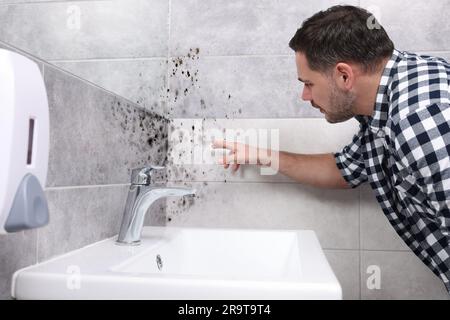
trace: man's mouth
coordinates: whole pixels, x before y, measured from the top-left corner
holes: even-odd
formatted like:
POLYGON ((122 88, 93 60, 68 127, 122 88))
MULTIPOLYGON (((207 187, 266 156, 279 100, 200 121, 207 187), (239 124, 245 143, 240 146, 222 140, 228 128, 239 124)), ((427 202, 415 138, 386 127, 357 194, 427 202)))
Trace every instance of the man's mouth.
POLYGON ((321 113, 325 113, 325 112, 322 108, 317 105, 313 103, 311 103, 313 107, 318 108, 319 109, 321 113))

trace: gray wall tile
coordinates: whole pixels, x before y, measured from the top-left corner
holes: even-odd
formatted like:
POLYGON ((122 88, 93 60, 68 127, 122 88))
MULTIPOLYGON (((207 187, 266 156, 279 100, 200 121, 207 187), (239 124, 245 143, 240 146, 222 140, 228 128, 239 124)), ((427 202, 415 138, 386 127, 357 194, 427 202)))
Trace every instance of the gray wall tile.
POLYGON ((360 186, 361 196, 360 204, 361 226, 361 249, 378 250, 403 250, 410 251, 409 247, 404 242, 396 232, 386 217, 377 201, 373 192, 369 185, 360 186))
POLYGON ((119 95, 142 106, 147 110, 163 114, 165 107, 166 95, 167 59, 156 59, 111 60, 89 60, 73 62, 53 62, 53 64, 95 84, 119 95))
POLYGON ((51 67, 45 67, 45 79, 49 98, 50 118, 50 143, 49 170, 47 180, 47 187, 58 186, 129 183, 130 169, 150 163, 155 164, 162 164, 166 155, 165 147, 166 131, 165 119, 153 113, 147 112, 121 98, 116 97, 51 67))
POLYGON ((301 100, 300 95, 303 88, 297 79, 294 55, 283 57, 202 57, 201 50, 195 59, 189 59, 186 55, 172 58, 169 64, 169 102, 166 114, 172 118, 273 118, 306 117, 323 117, 321 113, 314 108, 308 103, 301 100))
POLYGON ((19 5, 0 6, 0 21, 2 21, 0 31, 0 39, 27 51, 46 60, 55 59, 73 59, 123 57, 167 57, 168 11, 168 0, 139 0, 115 1, 50 2, 19 5), (80 23, 73 23, 75 15, 71 9, 74 5, 80 17, 80 23))
POLYGON ((448 23, 448 19, 450 4, 450 0, 431 0, 426 2, 401 0, 402 1, 376 0, 361 0, 361 6, 368 9, 375 14, 394 42, 396 49, 414 51, 450 50, 450 38, 447 36, 450 32, 450 26, 448 23))
MULTIPOLYGON (((230 1, 222 0, 212 1, 190 0, 173 0, 171 10, 170 55, 175 56, 183 55, 191 48, 198 48, 206 55, 278 54, 288 54, 292 52, 287 43, 300 26, 302 21, 316 12, 338 3, 338 1, 312 0, 305 0, 300 3, 294 0, 285 0, 274 2, 270 0, 230 1)), ((357 5, 358 1, 345 1, 344 2, 357 5)))
POLYGON ((118 233, 128 190, 128 185, 118 185, 116 186, 78 188, 61 188, 46 190, 46 195, 48 200, 50 216, 50 223, 46 226, 38 230, 38 258, 39 262, 43 261, 57 255, 85 246, 89 244, 112 236, 118 233))
POLYGON ((147 226, 165 226, 166 224, 166 198, 163 198, 156 200, 148 210, 145 217, 144 221, 144 225, 147 226))
POLYGON ((343 300, 356 300, 360 299, 360 283, 359 270, 360 266, 359 255, 359 251, 355 250, 324 250, 326 257, 342 288, 343 296, 343 300))
POLYGON ((218 183, 214 182, 176 183, 169 182, 168 184, 173 186, 184 185, 195 188, 198 192, 194 199, 173 198, 167 200, 167 225, 205 227, 246 228, 281 229, 310 229, 316 232, 321 243, 324 248, 339 249, 359 249, 358 193, 353 190, 343 190, 335 191, 314 189, 296 184, 274 183, 218 183))
POLYGON ((400 299, 450 299, 450 297, 440 279, 436 276, 411 252, 396 252, 374 251, 362 251, 361 262, 361 291, 362 299, 381 299, 385 300, 400 299), (367 282, 368 277, 372 275, 372 271, 367 272, 369 266, 379 266, 381 276, 380 289, 368 289, 367 282))
POLYGON ((10 287, 12 274, 18 269, 33 264, 37 263, 37 230, 27 230, 21 232, 13 233, 6 235, 0 235, 0 299, 10 299, 10 287))
POLYGON ((433 55, 444 58, 446 61, 450 63, 450 52, 436 52, 434 53, 432 52, 433 55))
POLYGON ((5 235, 0 235, 0 273, 2 274, 9 273, 17 269, 36 262, 36 247, 37 243, 36 236, 36 230, 25 230, 27 231, 18 232, 5 235))
POLYGON ((9 273, 1 274, 0 272, 0 300, 10 300, 11 298, 11 284, 12 280, 11 278, 11 274, 9 273))

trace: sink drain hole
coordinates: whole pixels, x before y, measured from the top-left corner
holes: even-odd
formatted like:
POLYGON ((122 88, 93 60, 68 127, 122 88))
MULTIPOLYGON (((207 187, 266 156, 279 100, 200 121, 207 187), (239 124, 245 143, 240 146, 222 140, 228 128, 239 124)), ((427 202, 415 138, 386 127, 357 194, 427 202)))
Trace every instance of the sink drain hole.
POLYGON ((161 270, 162 270, 163 264, 161 256, 158 254, 156 257, 156 261, 158 269, 161 270))

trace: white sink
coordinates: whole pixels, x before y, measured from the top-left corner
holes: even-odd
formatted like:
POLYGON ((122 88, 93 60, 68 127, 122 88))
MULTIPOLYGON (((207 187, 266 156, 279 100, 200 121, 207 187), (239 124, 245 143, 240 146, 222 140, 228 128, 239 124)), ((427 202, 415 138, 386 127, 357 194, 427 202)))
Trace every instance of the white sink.
POLYGON ((13 275, 12 296, 18 299, 164 299, 179 300, 202 299, 342 299, 341 288, 324 255, 321 247, 314 232, 306 230, 257 230, 235 229, 203 229, 160 227, 144 227, 140 246, 119 246, 115 244, 115 238, 105 240, 42 263, 19 270, 13 275))

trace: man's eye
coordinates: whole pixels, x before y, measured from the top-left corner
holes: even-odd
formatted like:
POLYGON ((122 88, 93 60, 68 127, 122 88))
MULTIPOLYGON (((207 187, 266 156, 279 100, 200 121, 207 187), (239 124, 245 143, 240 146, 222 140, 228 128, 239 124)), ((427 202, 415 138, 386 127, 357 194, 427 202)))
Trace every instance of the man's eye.
POLYGON ((305 86, 308 87, 312 87, 312 84, 310 83, 305 83, 305 86))

